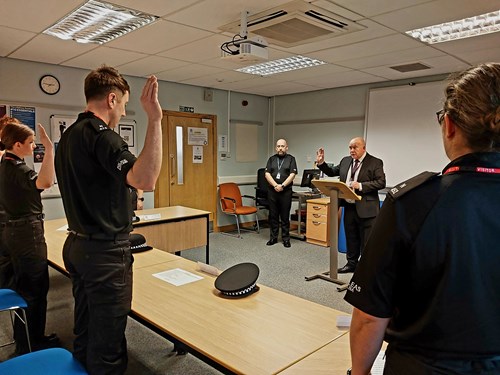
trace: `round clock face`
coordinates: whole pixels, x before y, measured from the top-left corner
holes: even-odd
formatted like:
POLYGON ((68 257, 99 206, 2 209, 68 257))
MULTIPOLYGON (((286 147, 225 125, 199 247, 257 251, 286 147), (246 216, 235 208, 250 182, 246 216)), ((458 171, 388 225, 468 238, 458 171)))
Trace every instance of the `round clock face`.
POLYGON ((60 91, 60 83, 57 78, 51 75, 45 75, 43 76, 42 76, 39 82, 40 87, 44 93, 51 95, 53 95, 60 91))

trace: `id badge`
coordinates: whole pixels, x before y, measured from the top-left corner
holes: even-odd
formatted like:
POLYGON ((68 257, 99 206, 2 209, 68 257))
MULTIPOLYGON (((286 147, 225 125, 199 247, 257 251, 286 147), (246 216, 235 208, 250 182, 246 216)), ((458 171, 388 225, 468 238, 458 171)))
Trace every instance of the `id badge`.
POLYGON ((277 179, 280 179, 280 173, 278 172, 276 176, 277 179))

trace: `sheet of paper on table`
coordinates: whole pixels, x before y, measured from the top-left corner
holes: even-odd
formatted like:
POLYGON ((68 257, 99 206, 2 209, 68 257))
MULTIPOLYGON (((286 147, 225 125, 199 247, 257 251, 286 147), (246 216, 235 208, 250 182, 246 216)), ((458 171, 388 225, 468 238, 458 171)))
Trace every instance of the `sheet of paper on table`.
POLYGON ((176 286, 180 286, 203 279, 203 277, 181 269, 178 268, 170 270, 157 273, 152 275, 158 278, 171 284, 176 286))

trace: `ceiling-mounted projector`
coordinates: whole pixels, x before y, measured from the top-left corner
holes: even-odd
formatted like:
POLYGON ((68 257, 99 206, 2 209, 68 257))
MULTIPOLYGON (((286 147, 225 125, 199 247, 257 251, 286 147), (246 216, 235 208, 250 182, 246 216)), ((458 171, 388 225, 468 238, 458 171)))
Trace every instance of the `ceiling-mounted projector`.
POLYGON ((232 40, 226 42, 221 45, 222 57, 223 59, 235 62, 256 62, 268 59, 267 42, 263 37, 257 36, 248 39, 247 24, 248 11, 242 11, 241 14, 240 33, 234 36, 232 40))
POLYGON ((227 42, 225 48, 221 47, 223 60, 229 60, 235 62, 254 62, 266 60, 268 59, 267 43, 263 37, 256 37, 249 39, 243 39, 227 42), (235 48, 237 49, 231 49, 231 47, 235 48))

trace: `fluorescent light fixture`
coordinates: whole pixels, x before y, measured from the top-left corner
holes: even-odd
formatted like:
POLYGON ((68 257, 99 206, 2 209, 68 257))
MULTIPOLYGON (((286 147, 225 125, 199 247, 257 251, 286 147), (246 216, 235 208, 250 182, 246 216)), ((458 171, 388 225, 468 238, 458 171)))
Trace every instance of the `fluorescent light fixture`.
POLYGON ((94 43, 103 44, 137 29, 155 21, 159 17, 126 8, 117 6, 107 3, 93 0, 89 0, 84 4, 73 12, 43 32, 43 33, 66 40, 72 39, 79 43, 94 43))
POLYGON ((291 57, 275 60, 270 61, 249 66, 237 69, 235 71, 263 76, 273 75, 274 74, 316 66, 326 64, 326 62, 298 55, 291 57))
POLYGON ((411 30, 406 32, 409 36, 427 43, 432 44, 450 41, 477 36, 496 32, 500 31, 500 10, 476 16, 422 28, 411 30))

